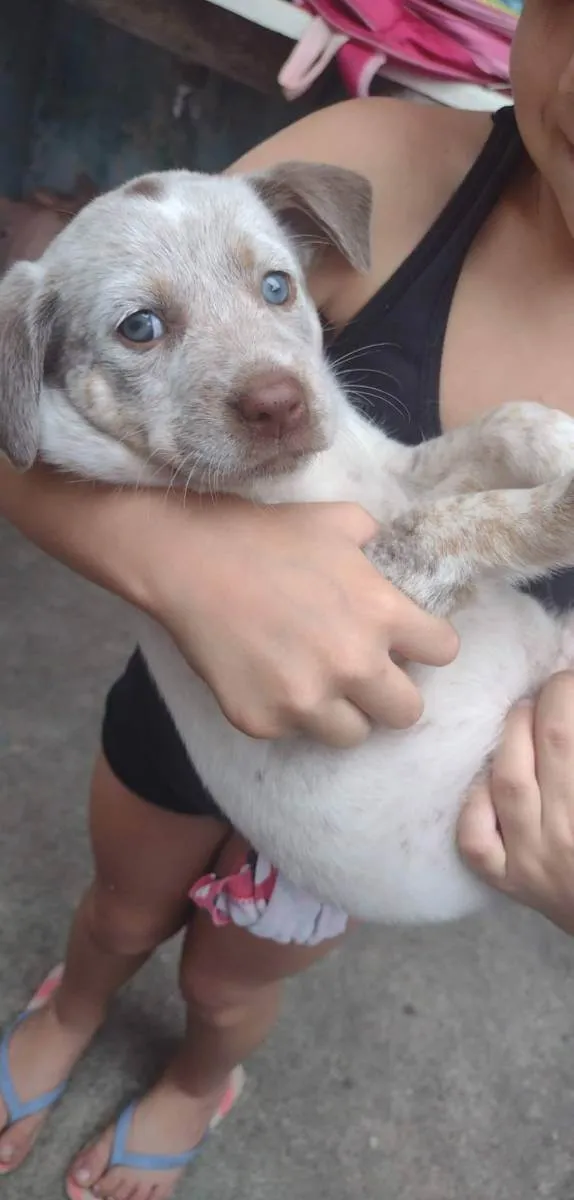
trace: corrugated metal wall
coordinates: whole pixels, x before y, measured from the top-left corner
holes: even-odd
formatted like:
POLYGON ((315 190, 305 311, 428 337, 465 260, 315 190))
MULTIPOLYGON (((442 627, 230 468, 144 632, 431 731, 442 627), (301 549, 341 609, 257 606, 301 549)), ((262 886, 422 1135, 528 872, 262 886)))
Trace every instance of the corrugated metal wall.
MULTIPOLYGON (((78 171, 85 170, 102 189, 144 170, 181 166, 212 170, 222 167, 242 151, 316 104, 317 96, 293 106, 278 98, 269 99, 207 71, 181 64, 149 44, 130 37, 68 6, 64 0, 0 0, 0 192, 14 196, 39 183, 67 190, 78 171)), ((319 99, 322 103, 338 97, 338 86, 331 76, 324 85, 319 99)))

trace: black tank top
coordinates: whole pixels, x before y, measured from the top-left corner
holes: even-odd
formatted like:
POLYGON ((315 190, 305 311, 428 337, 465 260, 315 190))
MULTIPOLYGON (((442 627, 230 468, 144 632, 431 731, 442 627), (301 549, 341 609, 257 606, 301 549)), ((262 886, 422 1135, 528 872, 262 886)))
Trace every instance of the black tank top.
MULTIPOLYGON (((341 379, 354 401, 391 436, 410 446, 440 434, 439 396, 442 353, 453 296, 469 247, 525 155, 512 108, 504 108, 495 115, 491 132, 479 156, 453 196, 415 249, 337 338, 328 351, 332 361, 341 364, 341 379)), ((546 606, 564 609, 574 606, 574 571, 563 572, 531 589, 546 606)))
MULTIPOLYGON (((356 388, 364 400, 367 411, 390 435, 410 445, 440 433, 439 382, 442 351, 453 294, 470 245, 524 154, 511 109, 497 115, 490 137, 470 172, 417 248, 336 340, 330 350, 331 360, 340 361, 346 354, 344 381, 354 396, 356 388)), ((205 790, 148 671, 141 652, 137 651, 109 694, 103 731, 103 750, 116 776, 129 788, 156 805, 177 812, 223 818, 214 801, 205 790)), ((537 592, 545 604, 566 608, 574 604, 574 571, 557 577, 537 592)))

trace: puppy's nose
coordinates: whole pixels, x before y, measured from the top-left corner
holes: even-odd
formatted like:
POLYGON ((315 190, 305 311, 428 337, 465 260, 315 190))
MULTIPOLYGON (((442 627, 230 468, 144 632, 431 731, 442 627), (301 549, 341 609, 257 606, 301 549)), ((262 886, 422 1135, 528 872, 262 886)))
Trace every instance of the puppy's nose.
POLYGON ((277 438, 302 427, 308 416, 306 400, 302 385, 293 375, 281 372, 269 372, 254 376, 243 389, 237 399, 237 408, 244 420, 256 427, 262 436, 277 438))

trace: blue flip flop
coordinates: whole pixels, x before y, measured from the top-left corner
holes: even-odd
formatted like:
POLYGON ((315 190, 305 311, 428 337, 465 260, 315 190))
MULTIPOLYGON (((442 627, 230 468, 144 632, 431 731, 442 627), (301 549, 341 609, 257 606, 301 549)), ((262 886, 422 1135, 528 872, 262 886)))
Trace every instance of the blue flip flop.
MULTIPOLYGON (((108 1168, 121 1167, 147 1172, 159 1172, 183 1169, 191 1165, 195 1160, 212 1130, 225 1118, 237 1100, 243 1087, 245 1076, 242 1068, 238 1067, 231 1075, 228 1087, 204 1137, 190 1151, 172 1155, 148 1154, 127 1151, 127 1144, 138 1101, 135 1101, 125 1108, 117 1120, 108 1168)), ((66 1189, 68 1200, 95 1200, 90 1189, 83 1188, 69 1177, 66 1182, 66 1189)))
MULTIPOLYGON (((7 1128, 26 1117, 36 1115, 46 1110, 60 1100, 67 1086, 67 1081, 29 1101, 23 1101, 20 1097, 13 1080, 9 1059, 9 1050, 12 1037, 16 1029, 35 1011, 44 1005, 59 985, 62 973, 62 967, 58 966, 50 973, 36 993, 27 1008, 9 1027, 4 1034, 0 1043, 0 1096, 7 1110, 8 1123, 7 1128)), ((0 1163, 0 1175, 8 1173, 12 1169, 9 1163, 5 1164, 0 1163)))
POLYGON ((9 1048, 12 1036, 16 1029, 32 1014, 26 1011, 15 1020, 5 1034, 0 1044, 0 1095, 7 1110, 9 1126, 28 1116, 35 1115, 47 1109, 61 1098, 66 1088, 66 1081, 57 1087, 40 1095, 29 1101, 22 1101, 14 1084, 9 1063, 9 1048))
POLYGON ((117 1122, 109 1165, 110 1169, 114 1167, 124 1167, 144 1171, 168 1171, 187 1167, 193 1163, 201 1149, 207 1133, 197 1145, 187 1152, 171 1155, 147 1154, 127 1151, 127 1143, 132 1123, 138 1103, 134 1102, 124 1109, 117 1122))

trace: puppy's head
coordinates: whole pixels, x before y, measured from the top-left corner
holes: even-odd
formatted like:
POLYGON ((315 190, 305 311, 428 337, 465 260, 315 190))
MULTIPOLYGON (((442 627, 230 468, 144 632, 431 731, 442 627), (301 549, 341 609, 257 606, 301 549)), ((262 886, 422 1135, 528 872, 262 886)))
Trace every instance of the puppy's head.
POLYGON ((304 282, 314 256, 331 243, 358 269, 368 268, 371 191, 366 181, 354 173, 320 165, 293 163, 250 177, 210 177, 178 170, 142 177, 91 202, 52 243, 38 263, 17 263, 0 284, 0 447, 17 466, 28 467, 42 450, 63 466, 112 477, 120 454, 125 478, 146 464, 184 478, 193 486, 229 486, 265 472, 290 469, 300 458, 326 447, 332 435, 339 393, 323 357, 320 323, 304 282), (49 418, 50 403, 60 410, 59 445, 54 447, 49 418), (90 442, 97 450, 90 461, 90 442))

